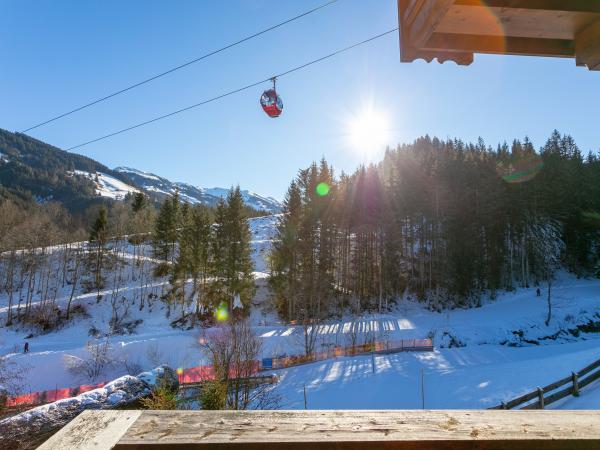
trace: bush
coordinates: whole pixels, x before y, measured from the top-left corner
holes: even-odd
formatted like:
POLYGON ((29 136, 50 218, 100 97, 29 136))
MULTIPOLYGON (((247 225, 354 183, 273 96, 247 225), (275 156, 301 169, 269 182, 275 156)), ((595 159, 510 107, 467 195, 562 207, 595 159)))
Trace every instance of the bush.
POLYGON ((152 392, 150 397, 140 399, 140 402, 144 408, 152 410, 173 410, 177 409, 177 390, 171 389, 164 382, 160 382, 152 392))
POLYGON ((227 397, 227 385, 225 382, 217 381, 206 381, 203 385, 200 393, 199 400, 201 408, 205 410, 218 410, 225 409, 227 397))

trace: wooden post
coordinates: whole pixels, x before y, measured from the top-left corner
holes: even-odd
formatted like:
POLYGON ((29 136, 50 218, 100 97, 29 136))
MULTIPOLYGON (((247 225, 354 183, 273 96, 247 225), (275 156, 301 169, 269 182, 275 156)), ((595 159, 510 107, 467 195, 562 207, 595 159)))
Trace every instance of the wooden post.
POLYGON ((303 388, 304 396, 304 404, 306 410, 307 408, 307 398, 306 391, 306 387, 305 384, 303 388))
POLYGON ((375 366, 374 357, 374 353, 372 350, 371 354, 372 370, 373 375, 375 372, 375 366))
POLYGON ((421 393, 422 405, 422 409, 425 409, 425 402, 424 383, 424 370, 425 369, 421 368, 421 393))
POLYGON ((537 389, 539 401, 540 409, 544 409, 545 405, 544 404, 544 393, 542 389, 538 387, 537 389))
POLYGON ((574 396, 579 396, 580 394, 579 389, 578 376, 576 372, 572 372, 573 393, 574 396))

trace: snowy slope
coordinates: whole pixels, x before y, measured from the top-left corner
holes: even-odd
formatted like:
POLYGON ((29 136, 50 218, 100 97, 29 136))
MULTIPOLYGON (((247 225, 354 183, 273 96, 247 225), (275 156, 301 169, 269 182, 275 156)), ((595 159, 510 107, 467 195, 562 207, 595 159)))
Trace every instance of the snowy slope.
MULTIPOLYGON (((206 189, 181 182, 173 182, 167 179, 154 174, 127 167, 116 167, 115 171, 124 174, 139 186, 145 190, 159 195, 159 196, 172 194, 177 190, 181 198, 188 203, 195 204, 199 203, 213 206, 217 204, 218 200, 225 197, 229 193, 229 189, 219 188, 206 189)), ((244 189, 242 194, 246 204, 258 210, 273 213, 278 213, 281 209, 281 204, 275 199, 271 197, 264 197, 244 189)))
MULTIPOLYGON (((358 344, 373 337, 379 340, 434 336, 435 352, 340 358, 277 371, 281 380, 274 390, 283 397, 282 408, 303 408, 303 390, 306 385, 309 408, 421 408, 421 370, 425 381, 425 408, 486 408, 566 376, 573 370, 578 370, 600 357, 600 333, 570 333, 566 331, 600 318, 600 280, 580 279, 563 273, 556 282, 554 290, 554 315, 549 327, 545 327, 546 302, 535 295, 535 289, 523 289, 499 295, 497 300, 486 300, 480 308, 439 313, 430 311, 410 298, 401 299, 393 310, 385 314, 350 317, 321 324, 317 329, 317 348, 329 348, 333 345, 347 345, 356 333, 358 344), (451 337, 463 347, 450 349, 451 337)), ((147 293, 159 295, 168 287, 167 279, 151 279, 146 290, 144 307, 140 309, 139 285, 143 280, 136 278, 119 291, 117 298, 125 297, 129 305, 127 321, 143 320, 133 333, 110 337, 113 356, 118 360, 136 364, 145 370, 164 362, 175 367, 191 367, 207 363, 197 343, 200 330, 173 328, 169 323, 180 315, 180 307, 172 308, 170 318, 166 318, 167 306, 158 299, 147 300, 147 293)), ((30 339, 30 354, 21 354, 24 339, 32 330, 0 328, 0 352, 24 367, 29 367, 26 389, 34 391, 77 385, 86 380, 76 379, 65 368, 63 360, 67 355, 82 356, 93 328, 105 334, 111 314, 111 289, 107 287, 100 302, 96 301, 96 293, 78 293, 73 303, 85 306, 89 317, 82 317, 57 332, 37 335, 30 339)), ((252 303, 251 318, 255 331, 262 339, 264 357, 303 353, 303 327, 283 323, 273 312, 266 283, 268 269, 267 258, 279 216, 268 216, 251 220, 252 244, 258 290, 252 303)), ((598 405, 600 387, 591 386, 577 399, 568 399, 583 405, 598 405)), ((102 376, 102 382, 125 374, 125 365, 120 361, 102 376)), ((123 275, 128 279, 137 268, 133 255, 129 253, 123 258, 129 263, 123 275)), ((67 284, 59 293, 57 303, 64 306, 71 288, 67 284)), ((6 313, 7 298, 4 294, 0 298, 0 317, 6 313)), ((141 257, 145 264, 153 264, 148 246, 141 257)), ((36 293, 34 304, 40 299, 36 293)))
POLYGON ((76 170, 68 174, 79 176, 82 176, 94 182, 96 189, 96 194, 100 196, 110 198, 114 200, 123 200, 127 194, 138 192, 139 190, 109 175, 100 172, 92 173, 79 170, 76 170))
MULTIPOLYGON (((241 193, 245 203, 253 208, 269 212, 277 212, 281 210, 281 205, 277 200, 272 197, 264 197, 247 190, 242 190, 241 193)), ((216 187, 217 188, 203 189, 204 192, 214 197, 220 198, 224 198, 229 194, 229 189, 220 188, 216 187)))

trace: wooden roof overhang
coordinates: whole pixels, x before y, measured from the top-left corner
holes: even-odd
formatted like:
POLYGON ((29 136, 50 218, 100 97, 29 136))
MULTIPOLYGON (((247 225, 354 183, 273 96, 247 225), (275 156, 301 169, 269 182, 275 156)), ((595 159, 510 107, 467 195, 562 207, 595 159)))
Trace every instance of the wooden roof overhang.
POLYGON ((401 62, 408 62, 423 59, 429 62, 436 57, 440 63, 449 60, 462 65, 471 65, 475 53, 500 54, 575 58, 578 66, 586 65, 590 70, 600 70, 600 0, 398 0, 398 14, 400 30, 401 62))

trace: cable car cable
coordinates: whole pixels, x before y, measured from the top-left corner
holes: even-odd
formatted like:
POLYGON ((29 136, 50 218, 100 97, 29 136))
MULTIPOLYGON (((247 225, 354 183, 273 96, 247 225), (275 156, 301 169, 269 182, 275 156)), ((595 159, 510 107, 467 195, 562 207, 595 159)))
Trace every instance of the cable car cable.
MULTIPOLYGON (((195 104, 169 113, 108 134, 77 145, 65 149, 69 151, 121 134, 149 124, 178 114, 189 110, 215 101, 257 86, 272 80, 273 76, 268 78, 255 82, 219 95, 195 104)), ((372 37, 336 51, 324 56, 293 68, 274 76, 276 78, 282 77, 345 52, 390 34, 396 32, 400 29, 398 27, 379 34, 372 37)))
POLYGON ((160 78, 181 69, 222 52, 264 34, 311 14, 339 1, 340 0, 330 0, 330 1, 305 12, 263 30, 243 38, 239 40, 189 61, 158 74, 129 86, 88 103, 69 111, 39 123, 24 130, 20 133, 24 133, 65 117, 114 97, 160 78))

